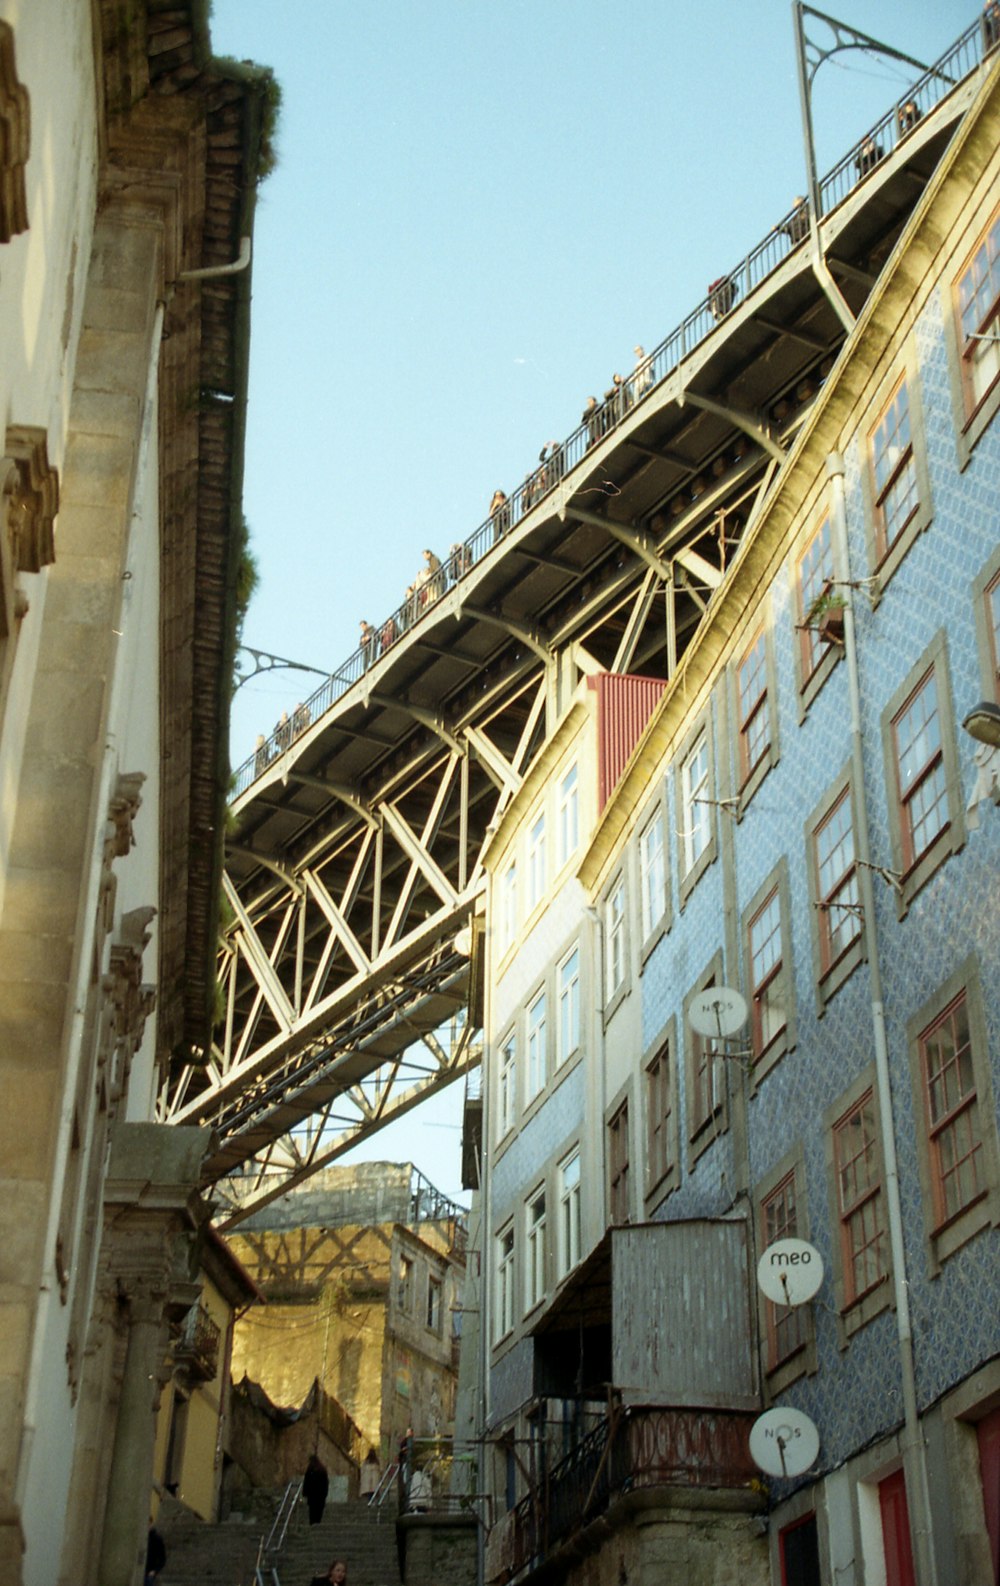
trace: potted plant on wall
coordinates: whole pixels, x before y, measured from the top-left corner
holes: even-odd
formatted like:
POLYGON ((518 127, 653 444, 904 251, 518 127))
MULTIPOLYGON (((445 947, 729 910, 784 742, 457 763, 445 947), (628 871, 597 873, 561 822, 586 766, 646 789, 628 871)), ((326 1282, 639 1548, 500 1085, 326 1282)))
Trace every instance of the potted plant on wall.
POLYGON ((803 626, 814 629, 826 643, 844 644, 844 614, 847 604, 844 596, 828 588, 816 598, 807 612, 803 626))

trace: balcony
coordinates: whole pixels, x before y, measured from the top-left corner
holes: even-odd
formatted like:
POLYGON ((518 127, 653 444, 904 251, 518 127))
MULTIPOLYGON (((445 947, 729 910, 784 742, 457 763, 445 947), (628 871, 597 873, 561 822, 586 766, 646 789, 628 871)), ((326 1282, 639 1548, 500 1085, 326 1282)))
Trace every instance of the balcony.
POLYGON ((608 1511, 616 1500, 630 1493, 658 1487, 732 1489, 754 1493, 759 1474, 749 1454, 749 1432, 755 1416, 748 1412, 632 1406, 617 1409, 594 1429, 533 1488, 495 1528, 489 1539, 489 1578, 512 1579, 526 1569, 540 1566, 561 1544, 608 1511))
POLYGON ((188 1312, 174 1346, 173 1355, 175 1365, 183 1370, 190 1380, 211 1381, 217 1376, 221 1331, 203 1304, 198 1304, 188 1312))

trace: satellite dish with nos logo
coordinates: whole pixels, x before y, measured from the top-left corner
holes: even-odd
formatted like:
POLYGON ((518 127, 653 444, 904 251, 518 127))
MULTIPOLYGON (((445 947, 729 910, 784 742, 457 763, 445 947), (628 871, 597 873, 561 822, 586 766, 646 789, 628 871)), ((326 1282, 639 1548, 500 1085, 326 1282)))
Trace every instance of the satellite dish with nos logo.
POLYGON ((802 1474, 814 1464, 819 1452, 819 1433, 811 1419, 802 1412, 790 1407, 775 1407, 763 1413, 754 1421, 749 1438, 750 1453, 756 1465, 768 1475, 783 1477, 790 1477, 802 1474))
POLYGON ((801 1305, 811 1299, 818 1291, 824 1278, 824 1265, 820 1252, 806 1241, 794 1238, 784 1238, 773 1242, 760 1256, 757 1267, 758 1285, 766 1298, 774 1303, 789 1306, 801 1305))
POLYGON ((688 1009, 689 1022, 696 1033, 709 1038, 725 1038, 733 1036, 745 1025, 748 1015, 747 1002, 737 990, 723 986, 711 986, 693 997, 688 1009))

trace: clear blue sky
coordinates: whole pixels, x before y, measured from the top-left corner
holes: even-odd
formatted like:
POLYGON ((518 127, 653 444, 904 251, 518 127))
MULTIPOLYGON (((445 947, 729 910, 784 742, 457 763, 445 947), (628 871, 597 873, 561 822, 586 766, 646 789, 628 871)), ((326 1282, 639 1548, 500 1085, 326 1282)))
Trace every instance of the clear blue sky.
MULTIPOLYGON (((650 351, 787 210, 806 185, 789 0, 497 0, 215 0, 211 30, 215 52, 272 66, 283 90, 278 169, 262 187, 255 232, 250 400, 245 501, 261 581, 244 629, 248 644, 331 671, 355 648, 360 617, 376 623, 400 602, 427 545, 442 555, 481 523, 495 487, 511 492, 534 464, 541 446, 575 427, 588 394, 602 395, 615 371, 628 372, 637 341, 650 351)), ((819 168, 825 171, 902 92, 915 73, 894 62, 851 51, 822 66, 816 82, 815 115, 819 168)), ((947 0, 831 4, 832 13, 929 64, 977 17, 978 4, 947 0)), ((448 1194, 457 1189, 457 1096, 380 1135, 366 1156, 410 1157, 448 1194)), ((242 686, 233 707, 233 764, 321 679, 282 672, 242 686)))

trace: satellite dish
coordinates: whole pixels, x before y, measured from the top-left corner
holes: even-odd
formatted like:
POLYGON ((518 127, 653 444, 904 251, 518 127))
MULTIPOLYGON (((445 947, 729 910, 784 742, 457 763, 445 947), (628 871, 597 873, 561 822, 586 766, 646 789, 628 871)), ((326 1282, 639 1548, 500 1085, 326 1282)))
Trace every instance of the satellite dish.
POLYGON ((721 1038, 734 1036, 745 1024, 748 1016, 747 1002, 738 991, 724 986, 713 986, 695 995, 689 1006, 688 1013, 689 1021, 695 1032, 705 1037, 721 1038))
POLYGON ((750 1453, 756 1465, 767 1474, 778 1477, 792 1477, 805 1473, 814 1463, 819 1453, 819 1434, 815 1425, 807 1415, 791 1407, 776 1407, 765 1412, 754 1421, 749 1438, 750 1453))
POLYGON ((773 1242, 760 1256, 757 1268, 757 1284, 768 1300, 786 1306, 798 1306, 813 1298, 821 1286, 824 1275, 824 1265, 820 1252, 806 1241, 794 1238, 785 1238, 773 1242))

